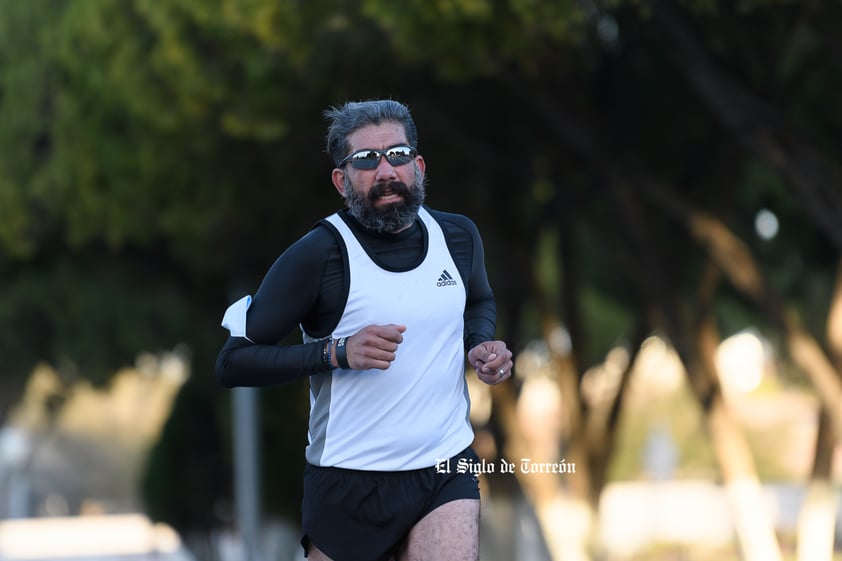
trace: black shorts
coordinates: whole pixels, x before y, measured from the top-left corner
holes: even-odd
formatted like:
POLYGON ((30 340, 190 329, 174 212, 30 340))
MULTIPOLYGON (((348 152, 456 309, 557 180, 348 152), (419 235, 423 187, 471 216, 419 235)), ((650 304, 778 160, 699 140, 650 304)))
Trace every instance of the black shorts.
POLYGON ((476 475, 469 472, 459 473, 455 467, 459 458, 465 458, 472 463, 479 462, 476 453, 469 447, 450 460, 451 473, 442 473, 434 467, 398 472, 364 471, 306 465, 304 475, 304 497, 302 505, 302 544, 306 551, 310 541, 334 561, 385 561, 394 556, 413 526, 434 509, 450 501, 461 499, 479 499, 479 487, 476 475))

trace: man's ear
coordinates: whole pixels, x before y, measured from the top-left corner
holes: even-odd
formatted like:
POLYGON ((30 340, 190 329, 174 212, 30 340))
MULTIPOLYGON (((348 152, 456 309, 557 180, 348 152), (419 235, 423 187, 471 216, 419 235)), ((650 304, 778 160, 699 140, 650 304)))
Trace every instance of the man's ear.
POLYGON ((423 157, 419 155, 415 157, 415 163, 418 171, 419 171, 422 177, 424 176, 426 168, 426 164, 423 157))
POLYGON ((334 168, 331 175, 332 182, 334 186, 341 196, 345 198, 345 191, 344 176, 345 172, 339 168, 334 168))

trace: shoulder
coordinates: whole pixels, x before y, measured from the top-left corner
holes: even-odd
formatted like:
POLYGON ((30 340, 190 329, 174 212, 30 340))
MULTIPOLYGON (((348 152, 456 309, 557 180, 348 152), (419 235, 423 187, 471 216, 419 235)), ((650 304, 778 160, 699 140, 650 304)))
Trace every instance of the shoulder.
POLYGON ((425 206, 425 208, 430 214, 439 224, 448 238, 452 236, 474 238, 479 238, 478 228, 472 220, 465 215, 435 210, 425 206))
POLYGON ((332 228, 323 221, 319 221, 310 230, 286 248, 273 264, 272 271, 280 269, 301 272, 307 270, 320 270, 324 266, 325 258, 336 252, 338 245, 337 238, 332 228))
POLYGON ((337 245, 337 234, 334 226, 328 223, 326 219, 322 219, 313 225, 312 228, 291 245, 288 249, 298 252, 312 252, 322 250, 329 250, 337 245))

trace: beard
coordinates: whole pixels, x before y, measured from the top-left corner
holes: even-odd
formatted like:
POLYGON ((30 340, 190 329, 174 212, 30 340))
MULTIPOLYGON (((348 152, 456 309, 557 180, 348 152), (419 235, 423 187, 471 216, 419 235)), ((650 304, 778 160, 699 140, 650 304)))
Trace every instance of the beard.
POLYGON ((366 228, 376 232, 385 233, 391 233, 396 232, 410 225, 417 216, 419 208, 423 204, 425 197, 425 190, 423 176, 416 171, 414 184, 411 188, 401 181, 386 182, 374 184, 367 194, 361 193, 353 188, 347 175, 345 177, 346 205, 351 215, 355 218, 366 228), (378 198, 388 191, 401 196, 403 200, 399 202, 376 206, 376 202, 378 198))

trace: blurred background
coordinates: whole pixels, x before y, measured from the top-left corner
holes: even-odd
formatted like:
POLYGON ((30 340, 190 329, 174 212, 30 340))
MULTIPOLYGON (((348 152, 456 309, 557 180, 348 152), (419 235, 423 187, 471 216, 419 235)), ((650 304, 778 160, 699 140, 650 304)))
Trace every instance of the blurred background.
POLYGON ((340 207, 324 151, 322 110, 349 100, 392 97, 410 106, 428 169, 430 206, 474 218, 484 238, 488 271, 498 302, 498 334, 516 353, 515 381, 489 389, 469 374, 478 454, 499 469, 481 476, 483 561, 837 561, 842 559, 842 58, 842 4, 828 0, 577 0, 79 0, 4 0, 0 10, 0 560, 301 560, 297 529, 308 405, 306 380, 261 390, 224 391, 214 378, 214 360, 228 334, 219 325, 227 304, 256 289, 273 260, 320 218, 340 207), (501 462, 515 465, 514 473, 499 473, 501 462), (564 473, 536 473, 544 463, 564 473))

